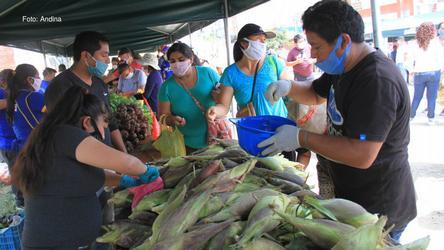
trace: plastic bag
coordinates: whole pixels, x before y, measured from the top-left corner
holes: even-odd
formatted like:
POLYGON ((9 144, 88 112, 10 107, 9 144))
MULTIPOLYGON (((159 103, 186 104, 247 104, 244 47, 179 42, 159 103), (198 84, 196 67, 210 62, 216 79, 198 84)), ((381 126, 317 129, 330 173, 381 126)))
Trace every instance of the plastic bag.
POLYGON ((156 117, 156 115, 151 108, 151 107, 148 102, 146 98, 143 95, 143 100, 146 105, 149 109, 150 110, 150 114, 152 121, 151 134, 151 138, 153 141, 157 140, 160 135, 161 131, 160 130, 160 125, 156 117))
POLYGON ((161 133, 158 139, 155 141, 153 143, 154 148, 158 150, 161 154, 163 159, 181 156, 186 156, 186 150, 184 141, 184 137, 177 127, 173 127, 167 126, 165 121, 166 117, 164 114, 160 118, 161 133))
POLYGON ((298 126, 299 127, 310 132, 318 134, 325 134, 327 127, 327 121, 326 104, 314 105, 306 105, 297 103, 292 101, 293 100, 288 100, 286 103, 289 118, 295 121, 298 126))

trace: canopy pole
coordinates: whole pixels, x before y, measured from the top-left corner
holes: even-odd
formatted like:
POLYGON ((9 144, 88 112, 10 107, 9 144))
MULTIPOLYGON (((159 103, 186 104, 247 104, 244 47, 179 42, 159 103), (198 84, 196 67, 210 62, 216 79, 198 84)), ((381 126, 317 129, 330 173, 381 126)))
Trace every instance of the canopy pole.
POLYGON ((381 48, 381 40, 382 34, 379 29, 380 8, 379 4, 380 3, 376 1, 378 0, 371 0, 371 7, 372 19, 373 33, 374 47, 379 48, 381 48))
POLYGON ((224 23, 225 39, 226 47, 227 65, 227 66, 231 64, 230 49, 230 43, 229 26, 228 19, 229 15, 228 10, 228 0, 224 0, 224 8, 225 12, 224 23))
POLYGON ((192 49, 192 42, 191 31, 191 27, 189 22, 188 25, 188 30, 189 34, 190 46, 192 49))
POLYGON ((47 64, 46 56, 45 51, 43 46, 43 42, 41 41, 40 40, 41 52, 42 50, 45 66, 46 69, 48 67, 47 64))

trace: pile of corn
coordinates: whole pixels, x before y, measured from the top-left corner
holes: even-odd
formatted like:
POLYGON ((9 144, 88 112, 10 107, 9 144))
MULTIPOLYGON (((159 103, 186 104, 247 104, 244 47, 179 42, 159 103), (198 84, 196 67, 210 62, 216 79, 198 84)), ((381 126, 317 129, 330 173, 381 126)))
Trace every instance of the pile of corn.
POLYGON ((287 160, 280 156, 259 159, 248 156, 235 141, 221 141, 218 145, 214 145, 188 156, 155 163, 161 167, 160 171, 166 188, 144 197, 137 206, 131 209, 132 194, 127 190, 117 192, 109 202, 113 203, 120 219, 106 228, 108 232, 97 239, 98 242, 110 243, 125 249, 147 250, 212 249, 347 249, 353 250, 380 249, 426 249, 430 238, 425 238, 403 246, 393 246, 387 239, 388 232, 383 230, 387 219, 369 213, 358 204, 342 199, 323 200, 311 191, 305 183, 307 177, 298 164, 287 160))

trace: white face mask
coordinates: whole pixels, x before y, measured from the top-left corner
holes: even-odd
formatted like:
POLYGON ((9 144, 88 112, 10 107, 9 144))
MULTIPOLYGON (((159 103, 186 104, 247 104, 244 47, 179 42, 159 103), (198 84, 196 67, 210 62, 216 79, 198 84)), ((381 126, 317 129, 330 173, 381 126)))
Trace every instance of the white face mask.
POLYGON ((191 66, 190 60, 186 60, 184 61, 180 61, 173 63, 171 63, 171 69, 176 76, 180 77, 184 76, 191 66))
POLYGON ((112 69, 115 70, 116 70, 118 66, 116 65, 112 65, 112 69))
POLYGON ((126 79, 131 79, 133 77, 134 73, 132 72, 128 74, 125 78, 126 79))
POLYGON ((243 39, 247 41, 248 41, 249 45, 246 50, 241 48, 245 56, 251 60, 257 61, 265 54, 266 50, 266 44, 259 41, 255 41, 245 38, 243 39))
POLYGON ((33 87, 36 91, 40 89, 41 83, 41 79, 37 78, 33 78, 33 80, 34 80, 32 85, 33 87))

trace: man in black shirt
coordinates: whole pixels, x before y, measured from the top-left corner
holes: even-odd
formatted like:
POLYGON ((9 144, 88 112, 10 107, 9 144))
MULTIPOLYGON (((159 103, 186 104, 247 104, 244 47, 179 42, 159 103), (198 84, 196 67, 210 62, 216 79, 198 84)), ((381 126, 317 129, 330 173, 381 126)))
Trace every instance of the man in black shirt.
MULTIPOLYGON (((106 37, 98 32, 88 31, 81 33, 76 36, 73 46, 74 64, 71 68, 60 73, 51 83, 45 93, 45 104, 48 111, 50 111, 57 101, 60 96, 73 85, 77 85, 82 87, 100 98, 109 106, 108 88, 101 78, 105 72, 110 61, 109 56, 109 43, 106 37)), ((126 148, 124 144, 119 130, 112 118, 110 121, 109 128, 106 132, 105 139, 105 143, 113 146, 120 151, 127 152, 126 148)))
POLYGON ((349 5, 343 1, 320 1, 305 11, 302 18, 308 41, 312 48, 311 53, 318 61, 317 66, 325 73, 308 88, 290 81, 280 80, 270 85, 267 91, 267 98, 272 101, 276 101, 283 96, 290 96, 294 101, 310 105, 327 102, 328 135, 320 135, 301 130, 294 126, 285 125, 279 128, 274 136, 260 143, 260 147, 269 146, 263 151, 265 155, 305 147, 320 155, 320 164, 331 171, 336 197, 348 199, 359 203, 370 212, 388 216, 388 226, 395 225, 391 235, 394 240, 398 240, 407 225, 417 215, 414 187, 408 160, 409 126, 409 116, 410 112, 409 97, 405 82, 396 66, 387 56, 364 43, 364 25, 361 16, 349 5))

